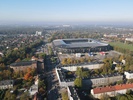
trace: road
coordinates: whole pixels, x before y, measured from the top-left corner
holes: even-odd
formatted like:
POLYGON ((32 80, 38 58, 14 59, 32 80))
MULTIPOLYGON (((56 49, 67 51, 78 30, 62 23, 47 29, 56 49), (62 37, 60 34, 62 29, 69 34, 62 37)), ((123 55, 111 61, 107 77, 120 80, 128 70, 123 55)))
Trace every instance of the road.
POLYGON ((58 97, 59 97, 58 88, 58 83, 59 85, 58 81, 55 71, 54 64, 51 63, 50 58, 51 57, 47 57, 46 62, 46 66, 45 64, 46 68, 45 66, 47 73, 46 72, 47 76, 47 84, 48 82, 47 89, 48 93, 47 96, 47 100, 59 100, 58 97))
POLYGON ((47 78, 47 100, 59 100, 61 99, 57 97, 59 97, 59 91, 58 93, 59 88, 58 84, 59 85, 57 77, 55 71, 55 67, 56 65, 51 62, 51 59, 50 61, 51 56, 49 56, 48 45, 49 44, 45 44, 43 45, 39 48, 38 49, 36 53, 45 53, 47 56, 45 60, 45 65, 44 63, 45 69, 44 67, 44 72, 47 78))

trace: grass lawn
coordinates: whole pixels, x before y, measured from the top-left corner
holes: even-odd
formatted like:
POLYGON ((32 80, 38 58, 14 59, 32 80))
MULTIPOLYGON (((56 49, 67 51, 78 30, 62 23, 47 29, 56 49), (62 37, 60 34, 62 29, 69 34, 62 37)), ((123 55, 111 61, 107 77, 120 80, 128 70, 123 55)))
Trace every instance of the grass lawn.
POLYGON ((130 49, 128 50, 133 51, 133 44, 129 44, 118 42, 112 42, 108 43, 112 46, 116 46, 124 49, 130 49))

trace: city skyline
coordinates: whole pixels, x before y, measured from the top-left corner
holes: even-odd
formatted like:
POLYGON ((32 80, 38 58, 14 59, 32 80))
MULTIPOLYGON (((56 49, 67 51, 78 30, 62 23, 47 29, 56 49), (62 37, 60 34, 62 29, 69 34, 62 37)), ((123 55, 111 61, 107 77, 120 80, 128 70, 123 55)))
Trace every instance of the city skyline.
POLYGON ((133 1, 131 0, 106 0, 61 0, 16 0, 1 0, 0 3, 0 23, 43 23, 43 22, 47 23, 52 22, 50 23, 63 22, 71 23, 74 22, 78 22, 87 23, 85 22, 94 23, 92 22, 101 23, 109 22, 111 23, 115 22, 124 23, 132 23, 133 21, 132 17, 133 17, 132 11, 133 7, 133 5, 132 7, 133 1))

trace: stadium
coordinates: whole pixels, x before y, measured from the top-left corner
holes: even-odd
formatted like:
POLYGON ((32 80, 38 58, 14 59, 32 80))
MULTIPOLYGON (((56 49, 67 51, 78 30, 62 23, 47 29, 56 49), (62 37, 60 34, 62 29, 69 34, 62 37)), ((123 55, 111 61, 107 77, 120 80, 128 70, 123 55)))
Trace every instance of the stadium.
POLYGON ((56 52, 61 53, 81 53, 96 52, 106 51, 110 50, 110 48, 109 44, 100 42, 101 41, 97 41, 93 39, 87 38, 79 38, 77 39, 59 39, 55 40, 52 42, 53 46, 53 48, 56 52))

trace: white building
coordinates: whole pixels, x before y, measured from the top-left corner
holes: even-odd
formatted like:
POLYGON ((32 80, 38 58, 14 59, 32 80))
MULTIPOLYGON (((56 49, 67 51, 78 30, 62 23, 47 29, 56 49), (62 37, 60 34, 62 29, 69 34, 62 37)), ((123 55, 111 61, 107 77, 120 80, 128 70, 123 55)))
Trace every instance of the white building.
POLYGON ((99 77, 95 77, 90 79, 90 82, 87 83, 92 83, 93 88, 94 86, 107 85, 111 83, 117 82, 118 81, 122 81, 123 79, 123 75, 117 74, 116 75, 112 75, 108 76, 110 75, 100 77, 99 75, 99 77))
POLYGON ((125 75, 127 79, 133 79, 133 72, 124 72, 124 76, 125 75))
POLYGON ((133 42, 133 38, 125 38, 125 41, 128 41, 133 42))
POLYGON ((42 35, 42 32, 40 31, 36 31, 35 37, 36 36, 42 35))
POLYGON ((14 80, 2 80, 4 81, 0 81, 0 89, 12 89, 14 85, 14 80))
POLYGON ((76 55, 75 53, 76 57, 81 57, 81 53, 76 53, 76 55))
POLYGON ((83 64, 77 65, 65 66, 61 67, 61 69, 71 71, 76 71, 77 69, 77 67, 90 69, 90 70, 93 69, 97 69, 101 68, 104 64, 105 63, 89 63, 87 64, 83 64))
POLYGON ((1 52, 0 53, 0 54, 3 58, 4 54, 1 52))
POLYGON ((91 94, 96 98, 99 98, 100 99, 102 95, 109 95, 111 97, 116 96, 118 94, 126 94, 127 90, 133 90, 133 84, 120 84, 122 85, 109 86, 105 87, 101 87, 95 88, 91 90, 91 94))
POLYGON ((74 87, 70 86, 67 87, 67 88, 69 100, 80 100, 80 98, 78 96, 76 91, 74 87))
POLYGON ((38 85, 32 85, 29 90, 30 95, 32 96, 36 93, 38 92, 38 85))

